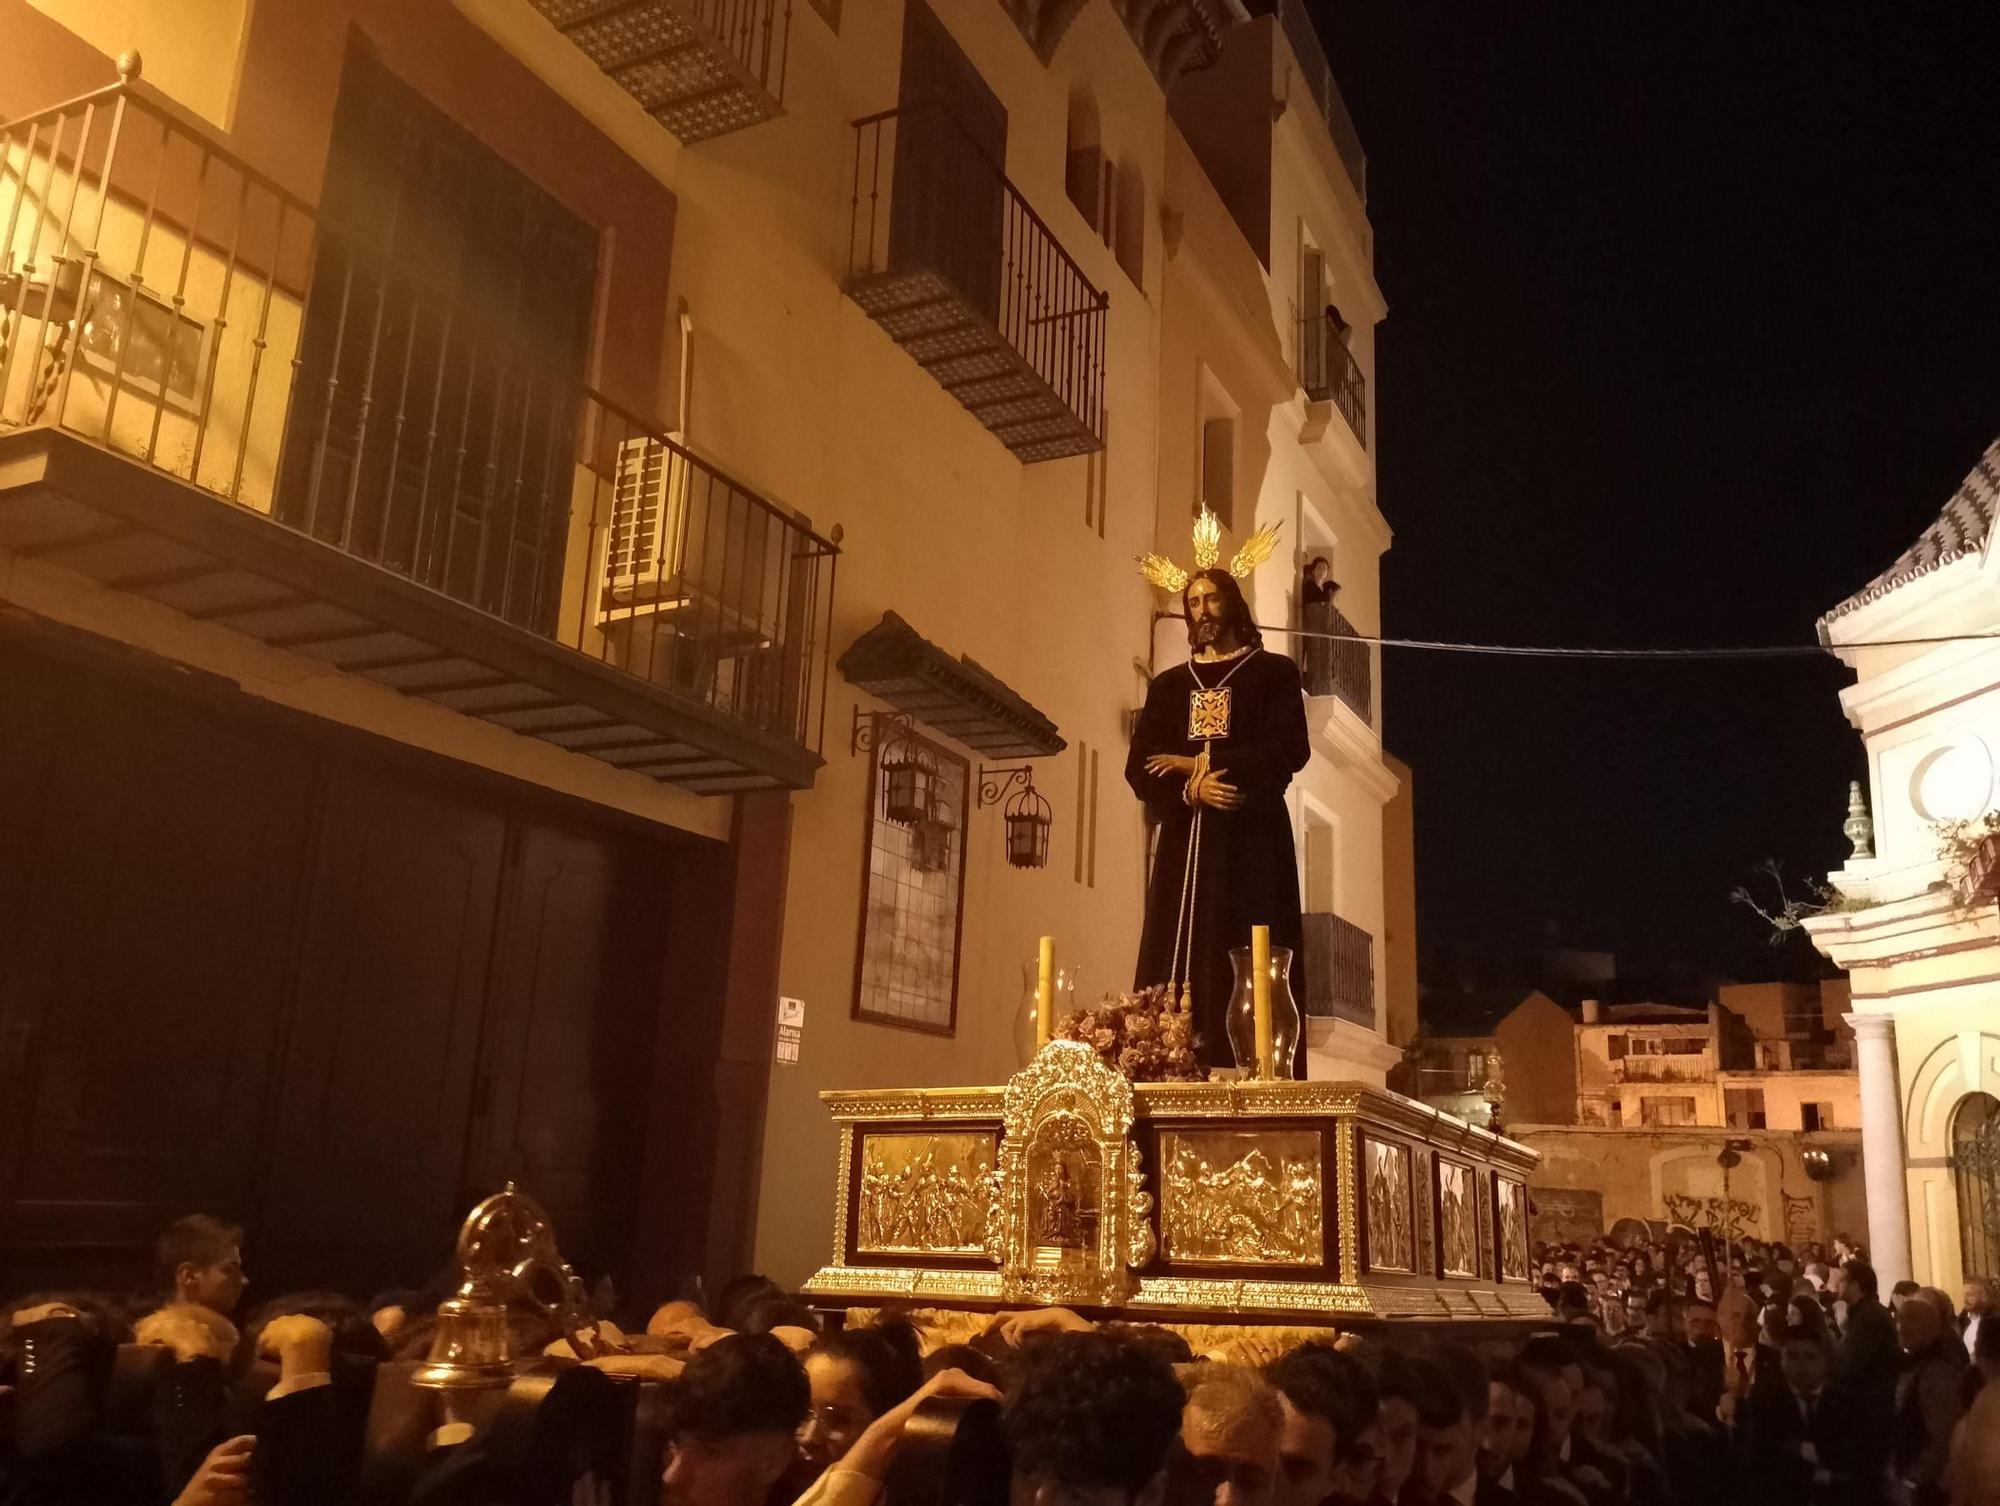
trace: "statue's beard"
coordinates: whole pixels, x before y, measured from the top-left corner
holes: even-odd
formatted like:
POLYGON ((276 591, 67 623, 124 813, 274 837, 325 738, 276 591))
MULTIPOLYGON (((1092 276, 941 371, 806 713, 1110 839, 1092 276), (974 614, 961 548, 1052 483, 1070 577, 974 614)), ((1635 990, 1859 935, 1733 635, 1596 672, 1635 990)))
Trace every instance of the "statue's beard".
POLYGON ((1192 649, 1220 649, 1230 645, 1235 636, 1230 622, 1224 618, 1210 618, 1189 624, 1189 641, 1192 649))

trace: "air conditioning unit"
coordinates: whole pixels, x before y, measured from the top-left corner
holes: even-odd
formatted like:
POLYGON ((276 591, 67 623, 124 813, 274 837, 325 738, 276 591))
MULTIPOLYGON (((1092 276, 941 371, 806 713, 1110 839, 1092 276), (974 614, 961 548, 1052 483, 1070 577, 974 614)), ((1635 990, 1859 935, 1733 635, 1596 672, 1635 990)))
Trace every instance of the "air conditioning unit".
POLYGON ((642 436, 619 444, 613 482, 611 518, 603 545, 595 618, 600 629, 643 620, 653 629, 671 627, 677 636, 699 640, 710 652, 729 655, 769 644, 775 627, 778 574, 771 557, 782 531, 759 502, 700 464, 679 446, 642 436))

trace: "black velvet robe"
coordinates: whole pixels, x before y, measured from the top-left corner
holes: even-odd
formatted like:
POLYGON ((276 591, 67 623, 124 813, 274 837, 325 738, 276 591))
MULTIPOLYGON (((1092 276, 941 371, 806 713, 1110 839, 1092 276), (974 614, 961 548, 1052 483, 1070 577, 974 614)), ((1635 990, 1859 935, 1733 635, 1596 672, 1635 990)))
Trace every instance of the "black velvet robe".
MULTIPOLYGON (((1291 819, 1283 798, 1292 776, 1308 762, 1310 751, 1300 675, 1292 659, 1260 649, 1226 681, 1232 695, 1230 735, 1211 744, 1211 765, 1246 798, 1233 812, 1203 806, 1189 971, 1201 1061, 1212 1067, 1235 1064, 1226 1031, 1226 1009, 1234 983, 1229 949, 1249 946, 1253 924, 1270 925, 1273 946, 1292 949, 1291 985, 1303 1011, 1304 969, 1301 906, 1291 819)), ((1198 755, 1203 744, 1188 737, 1189 702, 1198 682, 1186 664, 1155 676, 1129 753, 1126 780, 1160 825, 1135 982, 1140 988, 1169 982, 1194 809, 1184 802, 1185 775, 1149 776, 1144 765, 1154 754, 1198 755)), ((1213 688, 1231 663, 1202 664, 1202 683, 1213 688)))

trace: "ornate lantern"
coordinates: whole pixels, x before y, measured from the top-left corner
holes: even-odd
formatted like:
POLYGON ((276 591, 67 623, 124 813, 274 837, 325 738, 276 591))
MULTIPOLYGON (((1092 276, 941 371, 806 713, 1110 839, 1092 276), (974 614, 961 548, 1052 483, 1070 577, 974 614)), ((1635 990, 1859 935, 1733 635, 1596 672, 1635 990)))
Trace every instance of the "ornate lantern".
POLYGON ((898 824, 914 827, 931 816, 939 784, 936 761, 909 735, 898 735, 883 750, 881 766, 881 785, 884 817, 898 824))
POLYGON ((1007 863, 1020 869, 1041 869, 1047 865, 1052 824, 1052 808, 1034 787, 1032 766, 1009 769, 980 769, 979 805, 984 806, 1005 801, 1002 809, 1007 863))
POLYGON ((545 1212, 510 1181, 503 1191, 480 1202, 465 1219, 457 1243, 458 1290, 440 1306, 428 1361, 410 1378, 413 1385, 446 1392, 502 1388, 512 1382, 514 1356, 507 1318, 509 1301, 525 1298, 560 1320, 577 1355, 586 1358, 599 1352, 581 1281, 560 1254, 545 1212))

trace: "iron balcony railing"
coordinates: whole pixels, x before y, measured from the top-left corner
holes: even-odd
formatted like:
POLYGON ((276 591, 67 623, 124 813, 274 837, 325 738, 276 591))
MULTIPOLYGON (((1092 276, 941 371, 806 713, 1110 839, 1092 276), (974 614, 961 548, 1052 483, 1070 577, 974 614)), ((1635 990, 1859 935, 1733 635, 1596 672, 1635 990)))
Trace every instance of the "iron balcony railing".
POLYGON ((1331 402, 1339 409, 1355 437, 1365 450, 1367 443, 1366 382, 1347 344, 1346 333, 1326 310, 1314 310, 1300 316, 1298 346, 1298 381, 1311 402, 1331 402))
POLYGON ((1372 667, 1373 646, 1353 636, 1357 631, 1332 602, 1303 604, 1299 609, 1300 625, 1306 634, 1301 655, 1302 676, 1308 696, 1332 696, 1338 698, 1366 724, 1373 726, 1372 667))
POLYGON ((1373 938, 1369 932, 1333 913, 1306 913, 1303 917, 1306 967, 1305 1012, 1310 1015, 1338 1017, 1373 1029, 1375 1024, 1373 938))
POLYGON ((530 0, 535 9, 680 140, 690 144, 757 124, 782 112, 793 0, 530 0))
POLYGON ((411 266, 320 220, 313 207, 213 143, 130 80, 0 127, 0 432, 46 426, 141 463, 372 568, 389 572, 754 728, 818 751, 822 741, 836 546, 663 431, 511 341, 480 309, 456 303, 411 266))
POLYGON ((1717 1068, 1705 1055, 1682 1057, 1625 1057, 1613 1063, 1613 1080, 1629 1082, 1697 1082, 1714 1078, 1717 1068))
POLYGON ((1016 418, 1036 432, 1070 428, 1080 442, 1069 453, 1102 446, 1107 295, 1097 289, 989 153, 942 102, 915 102, 857 120, 850 192, 847 286, 965 405, 1018 450, 1007 431, 1016 418), (993 330, 1061 411, 1040 412, 1035 398, 1022 394, 1011 373, 947 325, 960 314, 993 330), (923 288, 923 301, 915 304, 875 289, 923 288))
POLYGON ((1342 99, 1316 29, 1303 0, 1280 0, 1278 8, 1281 25, 1303 72, 1303 80, 1328 131, 1333 144, 1358 196, 1366 203, 1366 158, 1356 129, 1342 99))

